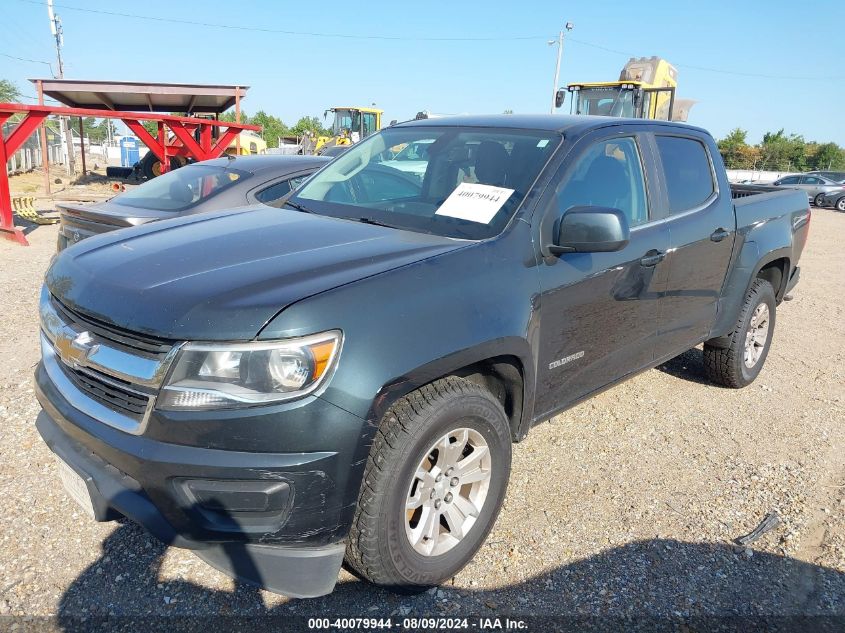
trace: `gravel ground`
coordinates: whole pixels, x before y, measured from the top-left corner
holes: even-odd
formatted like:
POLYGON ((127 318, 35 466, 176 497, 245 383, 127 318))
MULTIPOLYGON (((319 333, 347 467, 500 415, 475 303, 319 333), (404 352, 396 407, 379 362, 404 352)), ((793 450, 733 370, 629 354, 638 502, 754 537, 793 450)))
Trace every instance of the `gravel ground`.
POLYGON ((718 388, 704 381, 700 350, 693 350, 536 427, 516 449, 507 501, 493 532, 474 560, 445 587, 415 596, 399 596, 365 584, 344 571, 332 596, 311 600, 292 600, 233 582, 184 551, 164 547, 130 522, 94 524, 80 513, 58 484, 55 462, 32 426, 39 408, 33 393, 32 372, 38 358, 36 305, 39 285, 56 243, 56 227, 39 227, 30 233, 30 249, 0 242, 0 279, 5 290, 0 327, 0 413, 5 431, 0 437, 0 497, 5 502, 0 523, 0 615, 59 616, 52 625, 65 626, 90 616, 279 615, 401 616, 430 614, 500 616, 512 614, 674 618, 690 622, 699 617, 845 615, 845 467, 843 362, 845 358, 845 255, 845 214, 816 209, 794 301, 780 306, 774 344, 763 372, 751 387, 737 391, 718 388), (732 540, 751 531, 770 511, 779 514, 782 523, 748 548, 735 547, 732 540))

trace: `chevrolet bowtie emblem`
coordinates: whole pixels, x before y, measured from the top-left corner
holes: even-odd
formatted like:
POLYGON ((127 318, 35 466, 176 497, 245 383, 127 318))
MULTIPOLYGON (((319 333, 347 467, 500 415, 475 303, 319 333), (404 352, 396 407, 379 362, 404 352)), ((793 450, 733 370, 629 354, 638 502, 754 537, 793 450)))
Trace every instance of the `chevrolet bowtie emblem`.
POLYGON ((82 365, 89 357, 92 353, 96 352, 98 345, 94 343, 94 339, 90 332, 84 331, 79 333, 69 328, 62 328, 56 336, 55 347, 59 355, 65 363, 74 366, 82 365))

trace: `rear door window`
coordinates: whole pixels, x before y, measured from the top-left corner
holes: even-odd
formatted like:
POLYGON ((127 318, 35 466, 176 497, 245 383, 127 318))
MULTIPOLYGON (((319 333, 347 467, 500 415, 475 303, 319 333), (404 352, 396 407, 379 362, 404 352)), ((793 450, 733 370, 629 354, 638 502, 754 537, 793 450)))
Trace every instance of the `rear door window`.
POLYGON ((664 172, 669 201, 670 213, 674 214, 690 210, 702 205, 712 196, 716 189, 710 159, 706 148, 699 140, 683 137, 659 135, 655 137, 664 172))

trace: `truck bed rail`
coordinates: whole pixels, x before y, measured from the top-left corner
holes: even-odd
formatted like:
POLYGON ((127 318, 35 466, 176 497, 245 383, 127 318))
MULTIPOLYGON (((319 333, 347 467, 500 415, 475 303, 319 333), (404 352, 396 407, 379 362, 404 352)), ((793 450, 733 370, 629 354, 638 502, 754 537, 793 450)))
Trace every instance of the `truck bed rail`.
POLYGON ((732 199, 736 199, 774 191, 783 191, 783 188, 767 185, 745 184, 730 184, 732 199))

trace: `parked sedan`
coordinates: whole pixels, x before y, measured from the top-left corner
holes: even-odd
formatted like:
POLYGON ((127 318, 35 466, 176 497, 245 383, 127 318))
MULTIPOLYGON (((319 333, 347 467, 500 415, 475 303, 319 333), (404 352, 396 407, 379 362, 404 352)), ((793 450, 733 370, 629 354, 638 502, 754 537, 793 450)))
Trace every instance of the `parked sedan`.
POLYGON ((65 203, 57 205, 60 212, 61 220, 57 249, 61 250, 85 238, 117 229, 184 215, 237 207, 259 202, 271 204, 297 188, 300 183, 331 159, 322 157, 306 156, 257 155, 253 156, 227 157, 191 164, 158 177, 104 202, 88 205, 65 203))
POLYGON ((821 204, 817 204, 816 206, 825 207, 832 207, 840 211, 845 212, 845 189, 837 191, 832 191, 821 198, 821 204))
POLYGON ((845 184, 837 182, 819 175, 811 174, 798 174, 784 177, 777 180, 772 184, 772 186, 802 189, 807 192, 808 198, 816 206, 821 206, 822 200, 826 194, 837 191, 845 191, 845 184))
POLYGON ((841 183, 845 183, 845 172, 839 171, 812 171, 807 173, 807 175, 812 175, 821 176, 830 180, 841 183))

